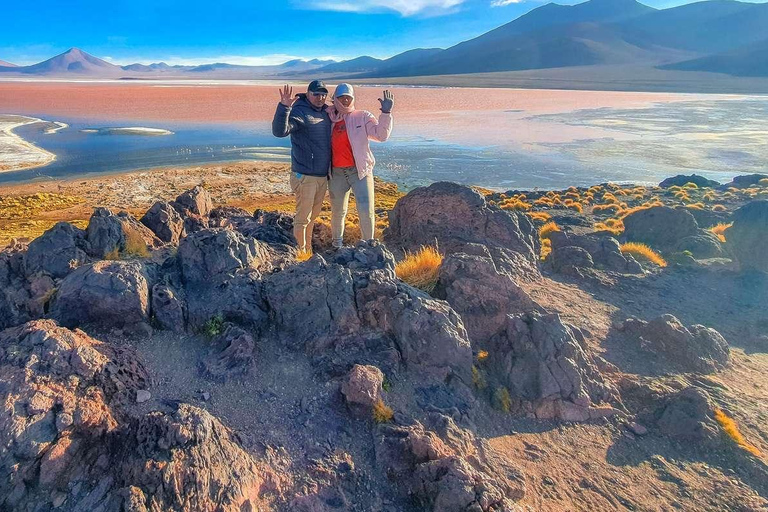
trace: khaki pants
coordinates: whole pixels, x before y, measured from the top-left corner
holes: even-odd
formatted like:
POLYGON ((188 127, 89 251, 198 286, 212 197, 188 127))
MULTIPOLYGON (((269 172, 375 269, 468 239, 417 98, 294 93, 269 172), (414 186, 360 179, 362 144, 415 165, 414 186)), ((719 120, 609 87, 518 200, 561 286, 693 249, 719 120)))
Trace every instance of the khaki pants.
POLYGON ((332 243, 334 247, 341 247, 343 243, 343 236, 348 206, 350 191, 354 194, 359 218, 362 240, 369 240, 374 238, 374 184, 373 175, 369 174, 361 180, 355 167, 333 167, 329 187, 329 193, 331 201, 332 215, 332 243))
POLYGON ((301 175, 301 178, 297 178, 296 173, 292 172, 290 179, 291 189, 296 197, 296 212, 294 218, 294 235, 297 241, 299 250, 303 251, 312 250, 312 236, 315 220, 320 213, 329 182, 325 176, 321 177, 305 175, 301 175))

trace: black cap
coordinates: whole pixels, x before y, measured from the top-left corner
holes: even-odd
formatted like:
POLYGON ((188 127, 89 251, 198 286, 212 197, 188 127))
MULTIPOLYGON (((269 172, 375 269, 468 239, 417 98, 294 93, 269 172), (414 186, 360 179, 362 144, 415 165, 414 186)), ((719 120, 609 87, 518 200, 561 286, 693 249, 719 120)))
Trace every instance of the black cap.
POLYGON ((308 87, 308 91, 318 93, 316 92, 321 92, 327 94, 328 90, 325 85, 323 81, 319 80, 313 80, 308 87))

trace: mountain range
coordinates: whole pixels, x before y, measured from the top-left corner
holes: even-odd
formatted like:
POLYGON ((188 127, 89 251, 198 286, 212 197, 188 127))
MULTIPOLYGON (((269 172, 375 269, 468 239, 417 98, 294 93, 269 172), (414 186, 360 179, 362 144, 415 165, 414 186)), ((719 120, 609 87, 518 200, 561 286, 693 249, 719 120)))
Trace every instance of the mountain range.
POLYGON ((591 0, 573 6, 546 4, 500 27, 446 49, 432 48, 413 49, 387 59, 363 56, 340 62, 325 60, 293 60, 274 66, 249 66, 215 63, 198 66, 170 66, 164 63, 117 66, 74 48, 43 62, 29 66, 16 66, 0 60, 0 76, 23 76, 145 79, 174 78, 220 79, 295 78, 319 77, 330 78, 386 78, 502 72, 561 68, 633 66, 678 71, 702 71, 749 77, 768 77, 768 4, 745 3, 732 0, 709 0, 666 9, 656 9, 632 0, 591 0))

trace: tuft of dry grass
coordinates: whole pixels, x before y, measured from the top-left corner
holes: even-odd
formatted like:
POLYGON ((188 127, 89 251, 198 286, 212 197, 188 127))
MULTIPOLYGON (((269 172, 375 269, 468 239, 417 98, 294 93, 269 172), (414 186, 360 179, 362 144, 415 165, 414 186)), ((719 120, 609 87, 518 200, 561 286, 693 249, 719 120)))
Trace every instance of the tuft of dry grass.
POLYGON ((472 369, 472 376, 473 384, 476 389, 481 390, 487 388, 487 383, 484 376, 481 371, 477 367, 473 365, 471 371, 472 369))
POLYGON ((396 264, 395 271, 398 278, 414 287, 431 294, 437 283, 439 270, 443 260, 443 256, 439 253, 435 247, 429 246, 423 246, 415 253, 406 253, 405 258, 396 264))
POLYGON ((140 233, 136 229, 127 228, 125 234, 125 246, 122 251, 121 256, 125 258, 145 258, 149 257, 149 251, 146 242, 140 233))
POLYGON ((712 207, 712 211, 717 212, 724 212, 727 210, 725 206, 720 204, 717 204, 712 207))
POLYGON ((699 188, 698 185, 692 182, 688 182, 682 186, 684 187, 682 188, 689 189, 697 189, 699 188))
POLYGON ((757 457, 761 456, 760 450, 756 447, 748 442, 740 432, 737 424, 734 419, 728 416, 725 412, 718 408, 717 407, 714 411, 715 418, 727 436, 735 442, 740 448, 757 457))
POLYGON ((382 399, 380 399, 374 403, 372 413, 373 418, 376 423, 386 423, 391 421, 394 415, 393 410, 384 403, 382 399))
POLYGON ((720 223, 708 229, 714 234, 715 234, 722 243, 726 243, 725 231, 733 225, 733 223, 720 223))
POLYGON ((506 387, 500 387, 495 390, 493 397, 493 404, 494 408, 503 412, 507 413, 511 412, 511 407, 512 403, 510 393, 506 387))
POLYGON ((298 262, 303 262, 309 260, 312 256, 313 254, 311 250, 302 250, 304 251, 299 251, 296 256, 297 263, 298 262))
POLYGON ((477 360, 480 362, 482 362, 487 359, 488 355, 489 355, 488 351, 482 350, 480 350, 477 355, 477 360))
POLYGON ((759 180, 758 184, 763 187, 768 187, 768 178, 763 178, 759 180))
POLYGON ((532 212, 527 214, 531 217, 532 220, 542 222, 546 222, 550 220, 552 218, 550 214, 545 212, 532 212))
POLYGON ((550 221, 542 226, 539 230, 539 235, 542 240, 548 238, 551 233, 560 231, 560 229, 554 221, 550 221))
POLYGON ((635 257, 652 263, 662 268, 667 266, 667 262, 661 255, 645 244, 634 242, 629 242, 621 245, 621 252, 630 254, 635 257))

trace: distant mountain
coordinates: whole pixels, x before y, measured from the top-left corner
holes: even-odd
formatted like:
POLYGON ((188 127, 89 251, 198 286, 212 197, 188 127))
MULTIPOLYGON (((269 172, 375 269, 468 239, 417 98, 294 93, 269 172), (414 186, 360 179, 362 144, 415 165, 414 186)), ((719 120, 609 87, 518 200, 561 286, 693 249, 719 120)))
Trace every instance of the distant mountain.
POLYGON ((19 67, 16 65, 6 61, 0 60, 0 67, 19 67))
POLYGON ((700 71, 720 73, 745 77, 768 77, 768 39, 728 52, 662 66, 662 69, 690 71, 700 71))
POLYGON ((378 69, 383 61, 379 59, 368 56, 362 56, 353 59, 327 65, 314 70, 318 74, 345 73, 355 73, 371 71, 378 69))
POLYGON ((12 68, 0 69, 0 71, 10 71, 14 73, 30 74, 47 76, 76 75, 107 77, 112 77, 119 76, 122 72, 121 68, 89 54, 77 48, 72 48, 63 53, 40 63, 28 66, 20 66, 12 68))

